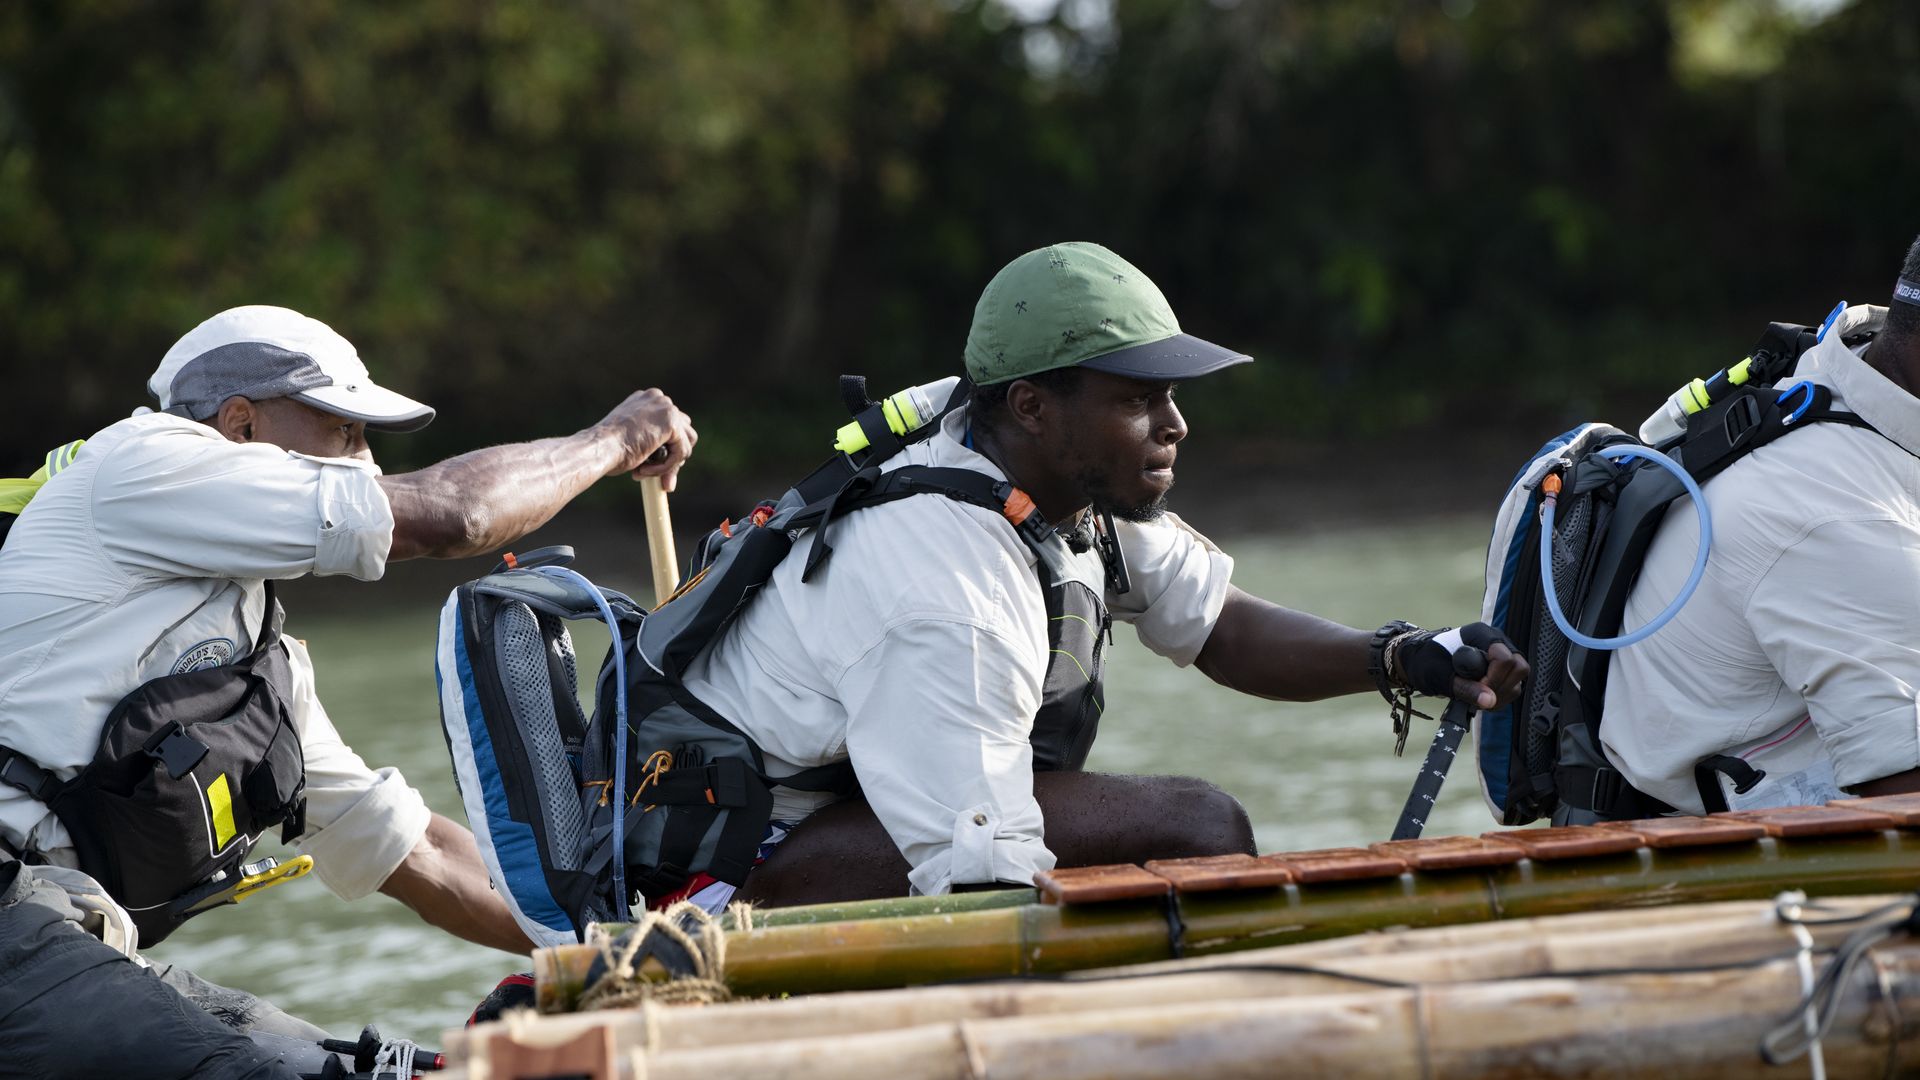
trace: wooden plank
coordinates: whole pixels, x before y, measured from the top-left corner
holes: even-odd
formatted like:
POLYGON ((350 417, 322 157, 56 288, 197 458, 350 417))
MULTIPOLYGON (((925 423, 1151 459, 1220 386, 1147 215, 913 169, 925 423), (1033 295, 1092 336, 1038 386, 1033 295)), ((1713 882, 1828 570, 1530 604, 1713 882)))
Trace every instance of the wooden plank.
POLYGON ((1285 866, 1262 862, 1253 856, 1244 854, 1221 855, 1174 860, 1150 860, 1143 865, 1146 870, 1167 880, 1177 892, 1185 893, 1281 887, 1294 881, 1293 872, 1285 866))
POLYGON ((1044 903, 1059 904, 1099 903, 1167 895, 1171 888, 1168 880, 1136 865, 1127 864, 1088 867, 1058 868, 1037 873, 1034 879, 1044 903))
POLYGON ((1886 814, 1835 806, 1800 806, 1729 812, 1711 816, 1757 823, 1765 827, 1771 836, 1786 838, 1868 833, 1898 827, 1899 821, 1886 814))
POLYGON ((1526 854, 1517 847, 1473 837, 1450 836, 1442 837, 1380 842, 1370 845, 1371 850, 1386 856, 1403 859, 1409 866, 1418 871, 1439 871, 1503 865, 1519 862, 1526 854))
POLYGON ((1750 842, 1768 834, 1765 827, 1755 822, 1687 816, 1603 823, 1598 828, 1624 830, 1637 834, 1647 847, 1661 849, 1717 845, 1750 842))
POLYGON ((586 1077, 592 1080, 618 1080, 614 1028, 604 1024, 569 1033, 559 1038, 543 1037, 532 1024, 505 1024, 497 1022, 486 1026, 505 1029, 491 1031, 483 1044, 484 1048, 469 1065, 469 1073, 498 1080, 552 1077, 586 1077))
POLYGON ((1492 831, 1482 834, 1483 839, 1520 847, 1530 859, 1541 860, 1589 858, 1633 851, 1644 845, 1639 834, 1627 829, 1602 829, 1574 826, 1492 831))
POLYGON ((1265 855, 1258 858, 1261 863, 1286 867, 1298 883, 1349 881, 1396 877, 1408 870, 1405 859, 1380 854, 1368 849, 1350 847, 1265 855))
POLYGON ((1920 826, 1920 793, 1910 793, 1862 798, 1833 800, 1826 805, 1832 807, 1877 813, 1886 815, 1905 827, 1920 826))

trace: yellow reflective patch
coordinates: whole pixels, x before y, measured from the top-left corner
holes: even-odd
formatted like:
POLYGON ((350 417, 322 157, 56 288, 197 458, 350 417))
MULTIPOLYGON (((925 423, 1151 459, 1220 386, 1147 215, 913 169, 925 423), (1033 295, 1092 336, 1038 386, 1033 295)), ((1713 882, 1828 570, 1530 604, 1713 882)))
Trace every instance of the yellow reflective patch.
POLYGON ((215 852, 224 849, 237 833, 235 825, 230 791, 226 774, 222 773, 206 788, 214 830, 215 852))

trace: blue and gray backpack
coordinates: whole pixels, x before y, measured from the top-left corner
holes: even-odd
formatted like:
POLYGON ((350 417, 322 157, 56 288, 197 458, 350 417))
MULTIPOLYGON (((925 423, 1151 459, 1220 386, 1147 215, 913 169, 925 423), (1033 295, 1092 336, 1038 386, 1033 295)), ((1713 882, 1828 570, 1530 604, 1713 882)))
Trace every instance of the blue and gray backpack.
MULTIPOLYGON (((1489 545, 1481 619, 1502 629, 1528 659, 1533 671, 1519 698, 1476 719, 1476 756, 1483 796, 1496 821, 1512 826, 1548 818, 1556 825, 1659 816, 1673 808, 1633 788, 1607 760, 1599 738, 1611 650, 1648 634, 1683 604, 1688 589, 1648 626, 1621 634, 1622 613, 1649 546, 1671 506, 1688 490, 1687 481, 1656 465, 1641 438, 1611 426, 1589 422, 1552 438, 1522 466, 1501 502, 1489 545), (1551 541, 1543 560, 1543 508, 1551 504, 1551 541), (1569 627, 1562 627, 1549 608, 1557 598, 1569 627)), ((1857 415, 1834 409, 1827 388, 1790 379, 1802 353, 1825 336, 1844 304, 1817 330, 1792 324, 1772 323, 1747 359, 1675 393, 1672 422, 1659 434, 1654 418, 1640 430, 1698 486, 1756 448, 1817 421, 1872 428, 1857 415)), ((1696 780, 1708 811, 1726 808, 1721 775, 1744 793, 1764 776, 1739 758, 1717 754, 1696 766, 1696 780)), ((1694 580, 1707 555, 1704 538, 1694 580)))
MULTIPOLYGON (((697 872, 736 886, 745 882, 769 822, 773 786, 846 795, 858 790, 851 763, 843 760, 772 779, 755 742, 684 686, 685 671, 753 598, 806 530, 816 530, 802 581, 824 569, 833 522, 851 512, 899 499, 939 495, 1001 513, 1037 554, 1043 581, 1066 578, 1054 532, 1027 496, 1005 481, 968 469, 913 465, 881 470, 881 463, 935 429, 934 420, 966 399, 964 383, 951 379, 869 403, 858 380, 842 384, 855 420, 840 430, 835 455, 777 499, 710 533, 698 545, 678 589, 651 613, 566 567, 570 549, 548 549, 509 559, 487 576, 455 589, 442 609, 436 667, 443 725, 467 816, 494 884, 524 931, 539 945, 578 941, 591 921, 626 921, 634 893, 650 899, 673 893, 697 872), (583 712, 576 697, 576 663, 568 622, 598 619, 612 631, 612 644, 597 676, 592 713, 583 712)), ((1109 623, 1097 596, 1085 589, 1044 589, 1050 608, 1085 594, 1074 618, 1056 618, 1045 705, 1035 721, 1035 767, 1075 769, 1083 762, 1100 714, 1100 633, 1109 623)), ((1108 558, 1109 587, 1125 590, 1118 551, 1108 558)))

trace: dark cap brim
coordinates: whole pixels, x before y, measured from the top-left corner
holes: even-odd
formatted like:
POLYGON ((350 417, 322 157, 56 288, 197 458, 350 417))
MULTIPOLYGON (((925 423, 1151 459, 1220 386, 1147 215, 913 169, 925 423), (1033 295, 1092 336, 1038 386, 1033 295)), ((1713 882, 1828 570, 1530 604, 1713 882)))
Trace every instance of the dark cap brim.
POLYGON ((1128 347, 1082 361, 1078 366, 1126 377, 1151 381, 1179 381, 1210 374, 1231 366, 1252 361, 1251 357, 1186 334, 1178 334, 1162 340, 1128 347))

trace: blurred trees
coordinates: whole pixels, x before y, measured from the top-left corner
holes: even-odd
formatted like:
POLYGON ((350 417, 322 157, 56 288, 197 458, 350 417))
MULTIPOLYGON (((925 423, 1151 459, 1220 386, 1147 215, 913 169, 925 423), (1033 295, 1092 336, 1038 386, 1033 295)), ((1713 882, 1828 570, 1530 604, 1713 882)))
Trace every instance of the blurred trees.
POLYGON ((1920 20, 1903 0, 1860 0, 1820 19, 1761 0, 1239 0, 1025 0, 1012 8, 959 0, 426 0, 394 5, 318 0, 17 0, 0 7, 0 366, 9 387, 0 459, 22 466, 47 446, 125 415, 164 348, 201 318, 233 303, 278 302, 323 318, 356 342, 382 379, 440 406, 443 419, 420 437, 380 445, 391 464, 587 423, 628 389, 658 383, 697 414, 703 471, 740 475, 815 456, 836 418, 832 375, 855 370, 890 385, 953 372, 977 290, 1008 257, 1053 239, 1098 239, 1153 274, 1189 329, 1263 359, 1200 391, 1211 431, 1256 436, 1279 418, 1292 433, 1346 439, 1494 416, 1542 438, 1563 420, 1647 407, 1680 380, 1723 364, 1767 318, 1818 319, 1836 299, 1884 301, 1905 245, 1920 228, 1920 20))

